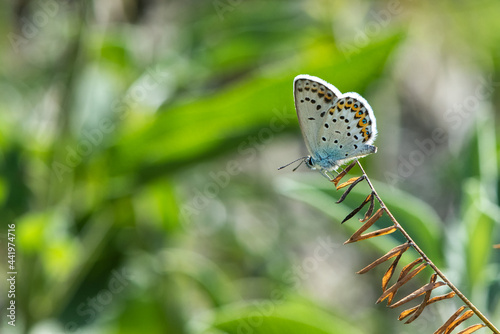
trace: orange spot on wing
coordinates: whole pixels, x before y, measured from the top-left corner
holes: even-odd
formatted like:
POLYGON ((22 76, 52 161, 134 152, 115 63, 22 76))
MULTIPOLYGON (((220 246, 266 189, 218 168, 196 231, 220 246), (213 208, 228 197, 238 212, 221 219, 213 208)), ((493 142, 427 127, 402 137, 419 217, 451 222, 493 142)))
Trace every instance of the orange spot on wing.
POLYGON ((367 123, 363 123, 364 118, 365 120, 366 114, 363 114, 361 119, 358 122, 358 126, 363 127, 361 128, 365 128, 367 126, 368 122, 367 123))
POLYGON ((367 141, 369 138, 369 136, 367 132, 367 126, 366 126, 362 128, 361 131, 362 134, 364 138, 364 141, 367 141))

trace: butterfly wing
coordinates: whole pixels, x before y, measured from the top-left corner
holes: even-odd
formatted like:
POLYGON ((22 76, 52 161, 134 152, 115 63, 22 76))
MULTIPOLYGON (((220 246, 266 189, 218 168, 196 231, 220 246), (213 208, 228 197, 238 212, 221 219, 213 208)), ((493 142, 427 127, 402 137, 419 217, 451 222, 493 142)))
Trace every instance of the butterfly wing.
POLYGON ((372 145, 377 135, 376 120, 372 109, 365 99, 358 94, 352 92, 343 94, 334 86, 316 77, 305 75, 298 75, 294 81, 294 88, 295 104, 300 126, 308 149, 317 164, 321 169, 332 170, 352 159, 365 156, 376 152, 376 147, 372 145))
POLYGON ((337 88, 319 78, 307 75, 300 75, 294 78, 294 91, 295 105, 300 126, 307 147, 313 158, 317 158, 318 152, 321 148, 321 139, 320 132, 324 123, 324 120, 327 115, 327 110, 334 106, 338 98, 341 94, 337 88))
POLYGON ((372 145, 377 135, 376 122, 372 109, 365 99, 356 93, 347 93, 339 96, 335 105, 329 108, 318 136, 320 141, 324 143, 322 147, 323 155, 328 156, 330 160, 334 160, 336 166, 341 165, 352 159, 365 156, 376 152, 376 147, 372 145))

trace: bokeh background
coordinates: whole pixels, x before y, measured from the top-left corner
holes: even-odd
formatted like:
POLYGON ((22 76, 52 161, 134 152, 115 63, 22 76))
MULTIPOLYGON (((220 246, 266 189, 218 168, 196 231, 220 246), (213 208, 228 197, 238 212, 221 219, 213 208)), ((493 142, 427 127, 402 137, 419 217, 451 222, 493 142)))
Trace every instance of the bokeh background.
MULTIPOLYGON (((427 308, 419 319, 407 326, 397 320, 399 312, 374 303, 380 293, 380 278, 387 267, 359 276, 355 272, 403 240, 396 234, 345 246, 341 245, 360 224, 354 220, 340 226, 340 221, 368 192, 360 185, 341 206, 334 203, 340 195, 322 176, 303 167, 296 172, 276 168, 307 154, 293 107, 292 80, 298 73, 319 76, 344 91, 357 91, 371 103, 378 121, 377 153, 361 161, 387 205, 429 256, 492 321, 500 326, 500 252, 491 246, 500 243, 498 153, 500 141, 497 137, 500 76, 500 2, 494 0, 466 1, 391 0, 387 1, 273 0, 146 1, 142 0, 73 1, 65 0, 16 0, 0 2, 0 204, 1 332, 12 333, 432 333, 461 305, 456 298, 427 308), (16 328, 7 325, 7 224, 15 224, 16 264, 16 328)), ((425 283, 429 275, 423 275, 409 290, 425 283)))

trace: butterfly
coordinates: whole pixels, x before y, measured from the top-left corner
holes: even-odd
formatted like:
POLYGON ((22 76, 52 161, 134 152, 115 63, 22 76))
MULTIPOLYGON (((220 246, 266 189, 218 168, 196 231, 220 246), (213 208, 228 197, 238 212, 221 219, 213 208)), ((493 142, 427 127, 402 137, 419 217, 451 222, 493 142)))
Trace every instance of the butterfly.
MULTIPOLYGON (((342 94, 336 87, 317 77, 306 75, 298 75, 294 80, 294 93, 295 105, 300 126, 306 145, 310 155, 296 160, 294 162, 302 160, 295 170, 303 163, 313 170, 319 170, 323 176, 332 181, 334 176, 330 173, 349 161, 377 152, 377 147, 372 145, 377 135, 376 120, 372 109, 366 100, 357 93, 351 92, 342 94)), ((292 163, 280 168, 284 168, 292 163)))

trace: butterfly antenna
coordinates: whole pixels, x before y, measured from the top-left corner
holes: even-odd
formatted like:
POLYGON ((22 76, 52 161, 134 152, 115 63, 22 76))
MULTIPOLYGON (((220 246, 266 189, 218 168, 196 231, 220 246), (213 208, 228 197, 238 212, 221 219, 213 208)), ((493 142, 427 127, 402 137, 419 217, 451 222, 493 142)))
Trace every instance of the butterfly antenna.
POLYGON ((303 157, 299 158, 285 165, 280 167, 280 168, 277 169, 280 170, 287 167, 292 164, 300 160, 302 160, 300 164, 295 168, 292 170, 294 171, 302 164, 307 157, 303 157))
POLYGON ((300 164, 296 166, 298 167, 296 167, 291 171, 294 172, 304 163, 305 159, 304 159, 299 163, 300 164))

